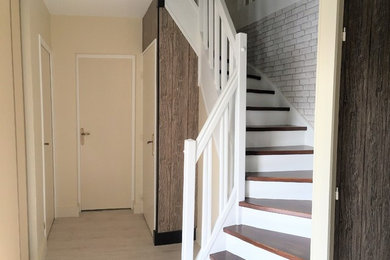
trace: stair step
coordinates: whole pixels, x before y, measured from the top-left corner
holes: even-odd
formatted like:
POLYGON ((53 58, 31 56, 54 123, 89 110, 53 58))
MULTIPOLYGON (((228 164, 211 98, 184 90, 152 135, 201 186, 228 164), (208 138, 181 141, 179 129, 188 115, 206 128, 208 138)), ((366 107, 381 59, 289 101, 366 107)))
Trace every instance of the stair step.
POLYGON ((281 214, 299 217, 306 218, 311 218, 312 214, 312 202, 307 200, 292 200, 270 199, 264 199, 246 198, 245 200, 239 203, 240 206, 254 209, 281 214))
POLYGON ((269 94, 274 95, 275 93, 276 92, 272 90, 268 90, 254 89, 247 89, 247 93, 263 94, 269 94))
POLYGON ((221 252, 220 252, 213 254, 210 255, 210 259, 213 260, 244 260, 244 259, 227 251, 223 251, 221 252))
POLYGON ((247 148, 246 153, 246 155, 284 155, 303 154, 313 154, 314 152, 313 147, 309 146, 276 146, 274 147, 255 147, 247 148))
POLYGON ((247 111, 290 111, 290 108, 288 107, 262 107, 248 106, 247 109, 247 111))
POLYGON ((224 232, 240 239, 257 247, 268 251, 272 253, 288 259, 292 259, 297 260, 297 259, 308 260, 310 259, 310 239, 292 235, 261 229, 255 228, 250 226, 242 225, 232 225, 234 226, 225 227, 224 232))
POLYGON ((249 75, 248 73, 247 78, 258 80, 261 80, 261 76, 250 74, 249 75))
POLYGON ((255 181, 276 182, 285 182, 306 183, 312 183, 313 181, 313 171, 283 171, 279 172, 247 172, 246 175, 246 180, 251 181, 255 181))
POLYGON ((304 126, 285 125, 272 125, 266 126, 262 125, 264 126, 247 126, 247 131, 251 132, 255 132, 274 131, 306 131, 308 127, 304 126))

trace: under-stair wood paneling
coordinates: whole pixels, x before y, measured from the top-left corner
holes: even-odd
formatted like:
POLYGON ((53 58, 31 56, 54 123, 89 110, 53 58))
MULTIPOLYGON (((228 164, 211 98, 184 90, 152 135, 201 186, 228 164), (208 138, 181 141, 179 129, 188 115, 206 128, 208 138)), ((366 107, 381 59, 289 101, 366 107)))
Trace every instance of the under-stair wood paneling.
POLYGON ((390 2, 386 0, 363 0, 359 1, 345 1, 345 8, 344 25, 347 29, 347 40, 343 45, 343 56, 341 77, 337 174, 337 184, 339 188, 339 200, 336 204, 335 259, 390 259, 390 176, 389 172, 390 166, 389 154, 390 150, 390 51, 390 2))
POLYGON ((159 154, 158 163, 159 169, 158 174, 157 229, 157 233, 181 231, 182 227, 183 183, 184 140, 188 138, 196 138, 198 127, 198 104, 197 67, 197 56, 184 36, 165 8, 159 8, 159 115, 159 141, 158 146, 159 154))
POLYGON ((143 32, 143 40, 142 38, 143 52, 158 36, 158 0, 153 0, 148 9, 142 20, 143 32))

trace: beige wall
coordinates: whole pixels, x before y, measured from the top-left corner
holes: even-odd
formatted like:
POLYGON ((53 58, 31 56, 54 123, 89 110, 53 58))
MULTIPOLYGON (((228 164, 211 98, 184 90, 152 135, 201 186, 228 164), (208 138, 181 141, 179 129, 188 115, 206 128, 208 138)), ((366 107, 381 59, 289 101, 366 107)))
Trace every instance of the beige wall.
MULTIPOLYGON (((136 56, 136 100, 140 100, 139 95, 142 86, 141 77, 142 28, 141 19, 115 18, 85 17, 59 16, 52 16, 51 25, 52 47, 54 62, 53 70, 54 82, 54 119, 56 152, 55 156, 56 178, 56 193, 57 199, 56 203, 57 217, 65 217, 78 216, 79 211, 78 198, 77 151, 76 92, 76 54, 131 54, 136 56)), ((143 210, 138 207, 142 202, 142 162, 137 157, 136 170, 136 179, 136 188, 135 204, 138 210, 143 210)), ((142 144, 142 128, 136 131, 137 144, 142 144)), ((142 123, 136 125, 142 127, 142 123)))
POLYGON ((44 221, 43 214, 43 175, 42 152, 41 142, 42 138, 40 108, 41 103, 40 96, 39 54, 38 52, 39 48, 38 35, 42 35, 43 39, 50 45, 50 15, 42 0, 22 0, 21 4, 23 51, 23 68, 25 99, 26 125, 27 158, 28 180, 29 223, 30 253, 30 259, 34 260, 43 258, 46 247, 46 241, 43 226, 44 221))
POLYGON ((0 259, 28 259, 28 249, 26 185, 26 175, 25 160, 23 94, 21 76, 21 52, 19 10, 19 2, 15 0, 0 0, 0 80, 1 84, 0 93, 0 201, 0 259))

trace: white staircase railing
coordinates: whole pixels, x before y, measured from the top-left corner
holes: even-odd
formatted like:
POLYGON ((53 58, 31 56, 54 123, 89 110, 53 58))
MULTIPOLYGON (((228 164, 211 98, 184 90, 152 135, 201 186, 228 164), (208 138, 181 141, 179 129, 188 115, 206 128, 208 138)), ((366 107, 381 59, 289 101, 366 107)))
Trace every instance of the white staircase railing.
POLYGON ((199 0, 199 25, 202 42, 202 47, 206 52, 209 65, 214 71, 215 86, 221 91, 218 99, 197 139, 185 141, 183 203, 182 259, 187 260, 194 258, 194 245, 196 172, 197 162, 203 155, 203 173, 201 210, 202 214, 201 248, 196 259, 207 259, 218 236, 222 231, 225 221, 229 214, 234 214, 238 219, 238 211, 233 209, 238 207, 238 202, 245 199, 245 155, 246 113, 246 93, 247 39, 246 34, 237 34, 229 14, 224 0, 199 0), (212 154, 213 134, 217 131, 219 150, 218 173, 213 173, 213 158, 212 154), (219 214, 213 228, 212 226, 213 189, 218 189, 219 214), (218 174, 219 185, 212 183, 212 174, 218 174))

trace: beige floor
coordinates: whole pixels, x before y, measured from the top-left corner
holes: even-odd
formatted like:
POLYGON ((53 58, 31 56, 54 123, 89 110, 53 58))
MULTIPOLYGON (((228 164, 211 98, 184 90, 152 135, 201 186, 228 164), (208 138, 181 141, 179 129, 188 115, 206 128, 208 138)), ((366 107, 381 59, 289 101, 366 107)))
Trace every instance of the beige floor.
POLYGON ((170 259, 168 260, 180 259, 180 245, 174 245, 154 247, 152 242, 152 238, 142 215, 135 215, 130 211, 123 210, 119 211, 107 211, 82 213, 81 218, 68 218, 56 220, 51 231, 48 242, 48 251, 46 260, 111 260, 150 259, 155 260, 170 259))

